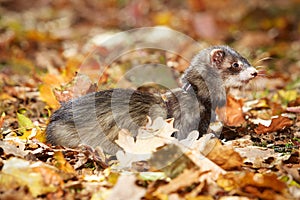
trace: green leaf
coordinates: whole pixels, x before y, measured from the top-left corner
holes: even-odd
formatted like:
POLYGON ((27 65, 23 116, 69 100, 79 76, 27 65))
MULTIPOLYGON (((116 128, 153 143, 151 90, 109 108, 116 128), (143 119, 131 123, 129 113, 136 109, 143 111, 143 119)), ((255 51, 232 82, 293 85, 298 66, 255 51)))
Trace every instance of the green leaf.
POLYGON ((33 123, 29 118, 22 114, 18 113, 17 114, 17 119, 20 131, 20 132, 24 133, 26 130, 27 129, 33 128, 33 123))

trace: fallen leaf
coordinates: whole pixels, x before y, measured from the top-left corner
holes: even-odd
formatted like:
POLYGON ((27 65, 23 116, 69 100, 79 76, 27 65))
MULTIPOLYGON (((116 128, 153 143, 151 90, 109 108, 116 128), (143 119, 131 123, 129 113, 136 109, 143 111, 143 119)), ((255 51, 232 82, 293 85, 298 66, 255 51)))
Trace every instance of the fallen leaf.
POLYGON ((54 94, 51 86, 47 84, 43 84, 39 86, 39 90, 41 99, 45 102, 46 102, 47 105, 54 109, 57 109, 60 105, 56 98, 54 94))
POLYGON ((293 121, 287 117, 279 116, 277 117, 272 119, 271 124, 268 126, 267 126, 260 124, 254 129, 255 133, 260 134, 268 133, 278 131, 290 126, 293 125, 293 121))
POLYGON ((30 151, 26 151, 21 147, 25 147, 26 146, 11 144, 10 142, 6 141, 0 141, 0 148, 4 149, 3 150, 4 155, 12 155, 17 156, 22 158, 26 156, 29 152, 30 151))
POLYGON ((46 132, 42 130, 41 129, 40 127, 36 126, 32 129, 32 132, 34 132, 33 137, 34 138, 39 141, 42 142, 46 142, 46 132))
POLYGON ((4 121, 6 115, 5 112, 2 112, 1 116, 0 117, 0 130, 2 128, 4 121))
POLYGON ((136 182, 137 180, 134 174, 122 174, 118 179, 118 180, 115 186, 112 188, 111 193, 108 197, 107 199, 110 200, 121 200, 128 199, 135 200, 139 200, 143 197, 146 192, 145 188, 140 187, 136 185, 136 182))
POLYGON ((187 187, 192 186, 192 184, 197 183, 199 182, 199 178, 203 172, 196 168, 191 168, 193 169, 185 169, 182 173, 167 184, 159 187, 157 189, 154 193, 154 197, 155 196, 159 194, 168 194, 173 193, 179 190, 182 190, 187 187))
POLYGON ((173 178, 177 177, 183 170, 192 168, 196 166, 194 162, 186 155, 183 153, 180 147, 174 144, 168 144, 159 149, 155 152, 154 152, 149 160, 150 166, 156 170, 159 170, 164 172, 168 177, 173 178))
POLYGON ((225 146, 220 143, 220 141, 215 139, 216 142, 214 142, 214 148, 207 154, 207 158, 209 159, 221 167, 226 170, 240 169, 243 163, 243 160, 239 153, 238 153, 230 146, 225 146))
POLYGON ((221 187, 225 189, 225 191, 231 192, 235 194, 243 195, 251 197, 255 197, 265 199, 280 199, 285 199, 290 196, 287 194, 286 187, 285 183, 277 179, 277 176, 274 174, 261 174, 250 172, 229 172, 220 176, 217 181, 217 184, 221 187))
POLYGON ((24 133, 27 131, 25 130, 32 129, 34 127, 33 124, 33 123, 29 118, 22 114, 18 113, 17 114, 17 118, 20 132, 24 133))
POLYGON ((43 83, 44 84, 55 87, 60 85, 61 82, 62 84, 63 80, 59 75, 50 74, 48 73, 46 74, 41 78, 43 83))
POLYGON ((75 172, 74 168, 70 165, 70 163, 66 161, 61 151, 57 151, 59 152, 55 152, 53 157, 55 160, 55 166, 59 169, 67 173, 75 173, 75 172))
POLYGON ((87 62, 84 59, 84 57, 79 55, 77 55, 68 59, 65 66, 65 70, 63 72, 64 78, 66 82, 71 81, 74 77, 77 71, 81 70, 83 67, 82 66, 83 62, 87 62))
POLYGON ((172 133, 178 130, 173 128, 173 124, 174 120, 172 119, 162 120, 164 119, 160 117, 156 119, 152 123, 150 117, 148 123, 145 127, 141 127, 138 132, 136 139, 126 130, 121 130, 117 139, 116 142, 125 152, 120 151, 116 153, 117 158, 120 162, 120 165, 124 167, 130 167, 131 163, 137 161, 146 160, 150 158, 152 153, 159 147, 165 145, 163 144, 169 143, 175 140, 175 138, 171 137, 172 133))
POLYGON ((220 115, 222 119, 227 126, 236 126, 234 127, 240 126, 245 123, 245 121, 244 116, 242 108, 244 103, 245 102, 241 99, 238 100, 233 97, 229 95, 227 98, 226 107, 222 109, 222 108, 217 111, 218 115, 220 115))
POLYGON ((252 168, 272 168, 276 162, 278 162, 277 158, 280 158, 280 154, 276 153, 275 152, 273 149, 269 149, 260 147, 252 146, 245 146, 247 147, 239 148, 235 148, 235 152, 236 150, 244 159, 244 163, 247 163, 247 165, 251 165, 252 168), (266 160, 270 160, 270 162, 265 162, 266 160))
POLYGON ((63 182, 60 176, 56 172, 54 168, 41 162, 36 162, 32 164, 28 161, 14 157, 13 157, 8 160, 3 161, 4 164, 0 176, 0 184, 2 188, 4 185, 10 186, 10 182, 16 184, 20 186, 27 186, 29 190, 33 197, 34 197, 56 191, 62 186, 63 182), (43 171, 43 173, 40 172, 43 171))
POLYGON ((281 98, 286 105, 289 102, 293 101, 297 99, 297 91, 295 90, 286 90, 288 91, 283 90, 279 90, 278 93, 281 98))

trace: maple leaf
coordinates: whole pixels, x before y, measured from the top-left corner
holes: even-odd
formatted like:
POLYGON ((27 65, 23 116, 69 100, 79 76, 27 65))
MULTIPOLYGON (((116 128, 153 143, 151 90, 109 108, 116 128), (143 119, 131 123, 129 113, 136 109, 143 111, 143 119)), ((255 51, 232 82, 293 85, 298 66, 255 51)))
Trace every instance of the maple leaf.
POLYGON ((170 119, 164 120, 160 117, 155 119, 152 124, 152 120, 148 117, 148 122, 146 126, 142 127, 138 130, 138 134, 135 140, 127 130, 121 130, 117 139, 116 142, 125 152, 120 151, 116 153, 117 158, 120 162, 120 166, 129 166, 133 162, 142 160, 146 160, 150 158, 152 152, 154 152, 157 148, 173 141, 177 139, 171 137, 173 132, 177 131, 177 129, 173 128, 174 119, 170 119))

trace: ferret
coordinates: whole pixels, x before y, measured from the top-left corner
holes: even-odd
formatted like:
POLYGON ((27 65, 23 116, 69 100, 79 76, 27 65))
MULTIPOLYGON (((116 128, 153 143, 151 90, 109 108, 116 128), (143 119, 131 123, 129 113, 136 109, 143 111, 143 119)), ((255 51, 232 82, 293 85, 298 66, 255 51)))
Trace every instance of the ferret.
POLYGON ((80 143, 94 147, 99 146, 107 153, 113 155, 121 149, 115 142, 121 129, 127 129, 136 137, 139 128, 147 123, 147 115, 152 119, 160 117, 164 119, 170 118, 174 118, 174 126, 178 131, 173 135, 180 140, 186 138, 189 133, 194 130, 198 130, 201 136, 207 132, 210 122, 215 120, 214 114, 215 108, 224 106, 226 101, 226 93, 230 87, 241 87, 252 79, 257 76, 258 72, 246 59, 233 49, 227 46, 213 46, 199 52, 192 60, 189 67, 186 69, 181 78, 182 82, 182 87, 171 90, 163 94, 155 94, 129 89, 112 89, 91 93, 72 100, 63 104, 59 109, 54 112, 46 129, 46 135, 48 143, 55 145, 60 145, 68 147, 77 147, 80 143))

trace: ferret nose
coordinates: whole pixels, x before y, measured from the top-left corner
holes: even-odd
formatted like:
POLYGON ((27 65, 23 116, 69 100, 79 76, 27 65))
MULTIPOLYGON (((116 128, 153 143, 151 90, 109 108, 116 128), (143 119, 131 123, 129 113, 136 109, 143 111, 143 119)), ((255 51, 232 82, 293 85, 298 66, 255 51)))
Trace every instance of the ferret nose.
POLYGON ((254 72, 250 74, 254 77, 255 77, 259 74, 256 72, 254 72))
POLYGON ((248 71, 251 76, 251 78, 255 78, 258 74, 258 72, 254 67, 250 66, 248 69, 248 71))

